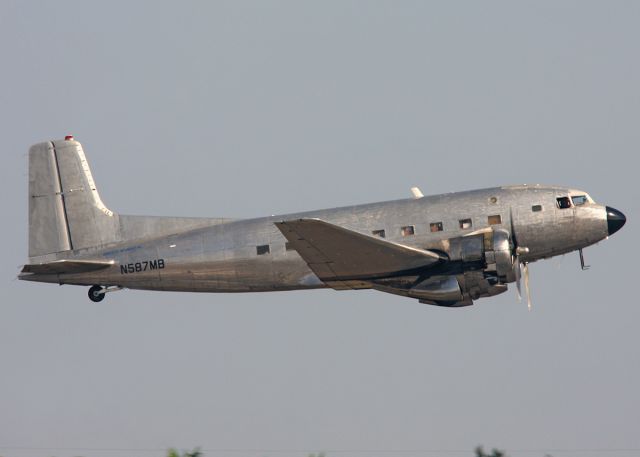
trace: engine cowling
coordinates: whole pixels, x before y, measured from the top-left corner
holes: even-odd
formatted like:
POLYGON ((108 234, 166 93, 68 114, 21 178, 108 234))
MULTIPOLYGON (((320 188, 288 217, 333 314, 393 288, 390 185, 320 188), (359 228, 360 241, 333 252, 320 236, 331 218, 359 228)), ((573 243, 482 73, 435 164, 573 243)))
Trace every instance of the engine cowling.
POLYGON ((514 258, 512 254, 512 245, 508 231, 504 229, 494 229, 491 233, 492 237, 491 244, 492 249, 485 252, 485 259, 487 266, 486 271, 495 271, 500 282, 506 283, 515 281, 514 258))
POLYGON ((447 241, 445 248, 450 260, 456 262, 461 262, 463 271, 483 269, 488 276, 496 278, 498 282, 503 283, 513 282, 515 278, 513 263, 514 259, 512 255, 512 245, 508 231, 499 227, 492 230, 469 236, 454 238, 447 241))

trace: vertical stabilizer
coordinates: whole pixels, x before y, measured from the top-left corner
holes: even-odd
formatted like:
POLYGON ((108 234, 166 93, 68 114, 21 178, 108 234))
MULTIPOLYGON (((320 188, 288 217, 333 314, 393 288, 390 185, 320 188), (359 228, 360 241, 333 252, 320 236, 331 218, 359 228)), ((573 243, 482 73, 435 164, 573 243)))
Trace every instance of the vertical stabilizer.
POLYGON ((101 201, 85 156, 81 144, 70 138, 63 140, 41 143, 31 147, 29 151, 29 256, 31 257, 71 250, 103 245, 117 240, 118 226, 118 216, 108 209, 101 201))

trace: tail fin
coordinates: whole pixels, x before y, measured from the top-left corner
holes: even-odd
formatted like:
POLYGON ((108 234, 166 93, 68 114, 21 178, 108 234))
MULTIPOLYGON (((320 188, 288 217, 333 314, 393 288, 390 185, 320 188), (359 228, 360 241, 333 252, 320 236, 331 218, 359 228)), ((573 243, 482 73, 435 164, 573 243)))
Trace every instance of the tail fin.
POLYGON ((116 240, 119 226, 118 216, 108 209, 101 201, 81 145, 70 136, 65 139, 33 145, 29 151, 29 256, 33 257, 70 250, 102 245, 116 240))

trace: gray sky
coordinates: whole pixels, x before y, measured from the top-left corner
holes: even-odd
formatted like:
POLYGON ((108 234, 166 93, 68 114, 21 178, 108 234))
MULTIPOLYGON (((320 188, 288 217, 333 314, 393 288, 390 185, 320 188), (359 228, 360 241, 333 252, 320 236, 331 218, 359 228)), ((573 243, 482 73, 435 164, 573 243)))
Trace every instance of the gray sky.
POLYGON ((307 451, 331 450, 327 456, 469 455, 476 444, 505 449, 513 456, 640 456, 640 347, 637 278, 638 152, 640 148, 640 2, 535 1, 531 2, 126 2, 29 2, 1 0, 0 5, 0 131, 3 137, 2 200, 4 250, 0 290, 0 454, 6 457, 162 455, 164 447, 204 447, 207 456, 306 456, 307 451), (83 144, 103 199, 111 209, 127 214, 249 217, 400 198, 415 184, 428 194, 514 183, 553 183, 585 189, 598 201, 620 209, 629 217, 628 225, 611 239, 584 251, 591 270, 580 272, 577 254, 532 265, 534 310, 530 314, 511 292, 463 309, 443 309, 382 293, 324 291, 227 295, 124 291, 97 305, 88 301, 85 288, 24 283, 14 279, 27 257, 27 149, 31 144, 73 133, 83 144), (464 450, 399 454, 402 450, 464 450), (563 452, 556 449, 602 449, 596 452, 563 452))

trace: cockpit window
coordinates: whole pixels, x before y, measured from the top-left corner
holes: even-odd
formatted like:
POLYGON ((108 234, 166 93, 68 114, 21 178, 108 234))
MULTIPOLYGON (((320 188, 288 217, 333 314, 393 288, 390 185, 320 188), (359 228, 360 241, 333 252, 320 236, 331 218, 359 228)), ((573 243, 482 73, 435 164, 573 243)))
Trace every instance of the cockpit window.
POLYGON ((585 195, 580 195, 578 196, 572 196, 572 201, 575 206, 579 206, 584 204, 588 202, 587 196, 585 195))
POLYGON ((559 197, 558 196, 557 201, 558 208, 562 209, 566 209, 571 207, 571 201, 569 197, 559 197))

